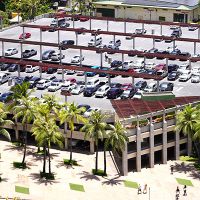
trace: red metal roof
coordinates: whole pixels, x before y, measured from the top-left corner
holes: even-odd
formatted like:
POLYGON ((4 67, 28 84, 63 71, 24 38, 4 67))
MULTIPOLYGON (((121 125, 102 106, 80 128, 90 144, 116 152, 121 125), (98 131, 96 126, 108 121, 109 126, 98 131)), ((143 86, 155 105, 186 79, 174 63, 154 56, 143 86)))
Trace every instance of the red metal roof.
POLYGON ((200 96, 191 96, 187 97, 177 97, 172 100, 152 101, 146 101, 138 99, 117 100, 111 100, 112 105, 115 110, 117 114, 120 118, 127 118, 131 116, 139 115, 147 113, 154 112, 172 107, 174 107, 177 105, 182 105, 195 102, 200 101, 200 96))

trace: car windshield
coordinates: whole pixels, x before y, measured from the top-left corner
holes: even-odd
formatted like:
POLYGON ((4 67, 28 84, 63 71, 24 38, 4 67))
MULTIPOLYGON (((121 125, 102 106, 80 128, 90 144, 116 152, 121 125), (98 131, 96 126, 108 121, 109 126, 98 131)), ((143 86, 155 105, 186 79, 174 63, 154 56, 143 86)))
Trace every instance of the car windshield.
POLYGON ((114 44, 114 41, 110 41, 109 44, 114 44))
POLYGON ((171 76, 176 76, 176 75, 175 71, 174 73, 171 73, 171 76))
POLYGON ((54 82, 53 83, 52 81, 51 86, 58 86, 58 83, 54 82))
POLYGON ((167 84, 161 84, 162 89, 163 88, 167 88, 167 84))
POLYGON ((192 78, 200 78, 200 76, 197 75, 193 75, 192 78))
POLYGON ((79 56, 74 56, 74 58, 79 58, 79 56))
POLYGON ((14 49, 10 48, 8 49, 6 50, 8 51, 12 51, 14 49))
POLYGON ((103 92, 105 90, 101 88, 98 89, 99 92, 103 92))

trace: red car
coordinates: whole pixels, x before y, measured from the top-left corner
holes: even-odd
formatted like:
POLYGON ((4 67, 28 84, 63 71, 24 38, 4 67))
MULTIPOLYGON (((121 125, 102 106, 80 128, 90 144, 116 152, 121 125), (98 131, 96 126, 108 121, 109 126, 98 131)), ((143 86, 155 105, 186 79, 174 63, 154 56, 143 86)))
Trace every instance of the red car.
POLYGON ((89 18, 85 17, 79 17, 80 22, 84 22, 89 20, 89 18))
POLYGON ((155 70, 157 71, 162 70, 166 70, 166 64, 162 63, 157 65, 156 64, 155 70))
POLYGON ((23 32, 19 37, 19 39, 26 39, 31 37, 31 33, 27 32, 23 34, 23 32))
POLYGON ((76 83, 76 79, 74 78, 68 78, 67 81, 70 81, 72 83, 76 83))
POLYGON ((124 90, 130 90, 128 89, 132 88, 132 84, 130 83, 124 83, 123 85, 122 83, 121 89, 124 90))

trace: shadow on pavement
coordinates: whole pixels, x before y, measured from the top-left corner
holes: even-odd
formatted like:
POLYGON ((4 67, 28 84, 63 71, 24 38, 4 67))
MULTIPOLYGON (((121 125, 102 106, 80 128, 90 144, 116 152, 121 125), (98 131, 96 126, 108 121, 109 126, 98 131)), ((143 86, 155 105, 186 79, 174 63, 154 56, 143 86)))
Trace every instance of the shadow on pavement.
POLYGON ((85 181, 92 180, 100 181, 99 177, 88 172, 84 171, 83 172, 78 174, 79 175, 83 175, 79 178, 83 179, 87 180, 85 181))
POLYGON ((102 185, 106 184, 104 185, 112 185, 110 186, 117 185, 122 185, 120 184, 124 181, 117 178, 120 178, 120 176, 116 176, 118 177, 111 178, 111 179, 103 177, 108 180, 103 181, 102 184, 102 185))

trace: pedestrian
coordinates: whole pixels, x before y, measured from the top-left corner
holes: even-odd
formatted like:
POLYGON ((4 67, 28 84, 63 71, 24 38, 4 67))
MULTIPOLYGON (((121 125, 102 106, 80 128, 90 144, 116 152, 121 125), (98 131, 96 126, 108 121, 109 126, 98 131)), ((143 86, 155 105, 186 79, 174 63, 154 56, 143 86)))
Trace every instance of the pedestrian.
POLYGON ((147 184, 144 185, 143 194, 145 194, 147 193, 147 184))
POLYGON ((180 195, 178 194, 180 194, 180 190, 178 186, 177 185, 176 194, 180 195))
POLYGON ((187 186, 185 184, 183 188, 184 193, 183 196, 187 196, 187 186))
POLYGON ((179 198, 179 194, 176 194, 176 200, 180 199, 179 198))
POLYGON ((138 188, 138 194, 141 194, 142 193, 141 186, 139 183, 138 188))
POLYGON ((172 176, 173 175, 174 167, 173 165, 170 166, 171 172, 172 176))
POLYGON ((105 52, 105 60, 107 63, 108 58, 107 54, 105 52))

